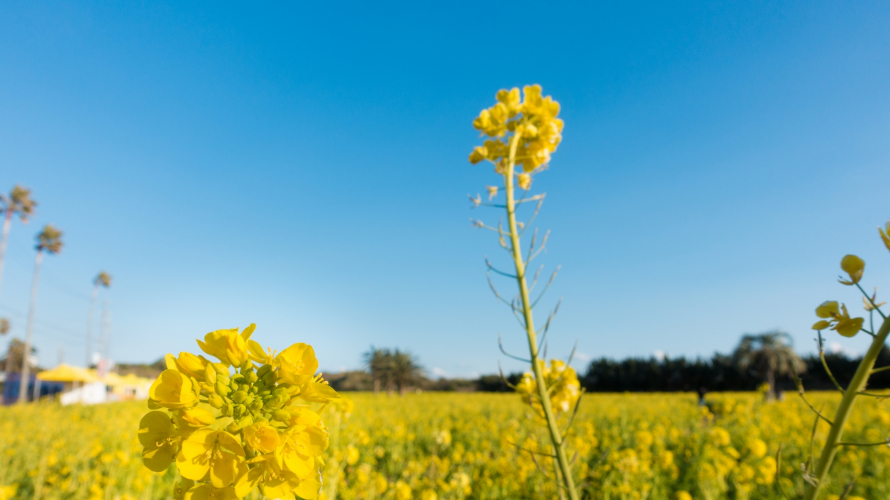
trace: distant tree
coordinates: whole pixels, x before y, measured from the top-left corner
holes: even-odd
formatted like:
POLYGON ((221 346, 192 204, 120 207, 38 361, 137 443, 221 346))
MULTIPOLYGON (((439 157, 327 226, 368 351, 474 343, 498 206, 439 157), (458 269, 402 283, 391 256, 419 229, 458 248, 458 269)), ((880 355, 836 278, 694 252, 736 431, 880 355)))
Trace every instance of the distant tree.
POLYGON ((420 381, 423 377, 423 368, 419 363, 417 357, 409 352, 396 349, 391 355, 391 379, 398 389, 400 395, 404 395, 407 387, 420 381))
POLYGON ((373 381, 374 394, 378 394, 382 386, 384 386, 391 390, 392 381, 391 377, 392 369, 391 371, 392 353, 387 349, 378 349, 371 345, 370 349, 363 354, 363 358, 365 365, 369 372, 373 381))
POLYGON ((17 185, 12 190, 8 196, 4 195, 0 195, 0 214, 4 214, 4 219, 2 231, 2 236, 0 236, 0 285, 2 285, 3 268, 9 233, 13 217, 18 216, 22 223, 27 223, 37 204, 34 200, 30 198, 30 190, 17 185))
POLYGON ((787 333, 779 331, 773 331, 760 334, 743 336, 738 346, 733 353, 733 358, 741 371, 750 371, 764 378, 769 385, 769 398, 775 398, 776 392, 776 378, 803 372, 806 366, 793 350, 791 337, 787 333))
POLYGON ((0 318, 0 335, 4 335, 8 333, 10 329, 10 323, 8 319, 6 318, 0 318))
POLYGON ((10 229, 12 220, 14 216, 18 216, 22 223, 27 223, 37 204, 34 200, 30 198, 30 190, 26 188, 16 185, 9 195, 0 195, 0 213, 4 214, 4 219, 2 233, 2 237, 0 237, 0 284, 2 284, 2 273, 8 236, 10 229))
MULTIPOLYGON (((50 225, 46 225, 42 231, 37 235, 37 243, 36 248, 37 252, 34 271, 26 331, 25 347, 24 352, 26 353, 31 351, 34 318, 39 272, 44 253, 52 255, 58 254, 61 250, 63 245, 62 239, 62 232, 50 225)), ((23 363, 18 402, 23 403, 26 401, 30 363, 23 363)))

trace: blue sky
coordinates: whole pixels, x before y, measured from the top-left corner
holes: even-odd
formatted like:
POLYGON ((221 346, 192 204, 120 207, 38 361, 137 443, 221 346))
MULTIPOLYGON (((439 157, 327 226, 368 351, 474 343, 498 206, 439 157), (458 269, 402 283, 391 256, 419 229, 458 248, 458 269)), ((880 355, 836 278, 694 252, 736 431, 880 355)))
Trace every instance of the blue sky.
MULTIPOLYGON (((491 169, 465 160, 479 140, 470 123, 498 89, 539 82, 562 106, 566 126, 562 145, 534 186, 548 195, 539 226, 553 230, 543 264, 563 266, 550 298, 565 297, 551 334, 550 355, 565 355, 578 340, 579 366, 598 356, 703 355, 731 350, 742 334, 780 328, 792 333, 801 352, 812 350, 813 308, 827 298, 859 305, 858 296, 835 282, 840 257, 853 251, 867 260, 865 286, 882 285, 890 260, 874 229, 889 218, 890 150, 890 6, 882 2, 570 3, 403 3, 333 2, 308 4, 15 2, 0 5, 0 190, 19 182, 33 189, 40 213, 31 224, 13 226, 0 298, 0 313, 13 321, 13 335, 22 337, 34 256, 33 236, 42 224, 54 223, 66 232, 63 254, 46 259, 41 277, 34 337, 42 365, 54 366, 61 346, 67 362, 83 363, 90 281, 101 268, 116 279, 106 294, 112 316, 112 358, 121 361, 153 361, 167 352, 196 349, 193 339, 213 329, 258 323, 257 338, 278 349, 300 340, 314 345, 325 371, 358 367, 368 345, 402 347, 416 353, 431 374, 467 375, 522 368, 497 352, 498 331, 511 351, 522 352, 522 336, 508 310, 498 306, 485 284, 483 255, 506 265, 492 234, 469 227, 469 217, 495 222, 496 213, 471 209, 466 197, 497 181, 491 169)), ((862 351, 865 339, 830 339, 850 352, 862 351)))

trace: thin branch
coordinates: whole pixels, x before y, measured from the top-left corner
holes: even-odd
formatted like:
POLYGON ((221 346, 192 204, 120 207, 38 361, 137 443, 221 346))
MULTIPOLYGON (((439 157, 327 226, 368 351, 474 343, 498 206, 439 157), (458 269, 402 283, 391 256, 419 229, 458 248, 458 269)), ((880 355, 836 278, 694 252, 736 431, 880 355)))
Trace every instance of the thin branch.
POLYGON ((515 307, 498 293, 492 281, 488 272, 486 272, 486 276, 491 289, 497 299, 501 301, 515 310, 515 307))
POLYGON ((557 274, 561 268, 561 266, 557 266, 556 270, 552 274, 547 284, 537 298, 533 302, 531 305, 531 308, 534 309, 538 303, 543 297, 546 292, 552 284, 557 274))
POLYGON ((857 282, 856 285, 863 294, 868 300, 874 309, 878 311, 878 312, 885 321, 887 318, 877 305, 875 303, 873 299, 862 289, 861 285, 857 282))
POLYGON ((539 254, 546 249, 546 243, 549 237, 550 231, 549 229, 545 234, 543 238, 540 246, 537 251, 530 255, 526 261, 526 264, 530 263, 539 254))
POLYGON ((881 372, 885 371, 890 370, 890 366, 884 366, 886 367, 876 368, 871 370, 871 372, 872 374, 881 372))
POLYGON ((503 346, 502 341, 502 334, 503 333, 499 332, 498 343, 500 349, 502 353, 506 356, 518 361, 522 362, 531 363, 531 361, 526 359, 520 358, 516 356, 510 354, 506 352, 503 346))
POLYGON ((784 490, 783 486, 781 484, 780 469, 781 471, 781 463, 782 445, 780 444, 777 454, 776 459, 776 483, 778 489, 786 500, 791 500, 791 499, 784 490))
POLYGON ((539 201, 532 216, 526 224, 526 227, 519 232, 519 237, 522 237, 524 233, 532 224, 536 218, 539 213, 541 208, 544 201, 545 193, 540 195, 539 201))
POLYGON ((529 293, 531 293, 534 289, 535 288, 540 275, 545 266, 542 264, 538 269, 535 274, 533 280, 533 281, 529 287, 529 293))
POLYGON ((494 267, 493 266, 488 259, 486 255, 484 258, 485 262, 486 265, 489 270, 493 271, 498 274, 509 278, 516 279, 516 276, 503 272, 499 270, 494 267))
POLYGON ((866 447, 886 445, 890 445, 890 439, 883 441, 879 442, 867 443, 845 442, 839 442, 835 445, 840 446, 859 446, 866 447))
POLYGON ((576 402, 575 407, 571 416, 570 417, 565 429, 561 437, 561 442, 565 442, 567 436, 569 431, 573 425, 575 419, 579 409, 581 400, 585 392, 583 388, 576 402))
POLYGON ((853 488, 855 484, 855 479, 852 479, 846 486, 844 491, 838 500, 843 500, 847 499, 853 488))
POLYGON ((548 334, 551 322, 555 317, 558 312, 559 308, 561 304, 562 298, 560 298, 556 305, 554 309, 549 316, 543 328, 543 332, 540 339, 537 347, 539 351, 540 351, 548 334))
POLYGON ((471 223, 472 227, 485 229, 497 232, 497 229, 493 227, 489 226, 485 224, 480 220, 470 218, 471 223))
POLYGON ((842 387, 837 381, 833 375, 829 367, 825 358, 823 343, 823 340, 821 335, 821 331, 818 332, 818 337, 819 353, 821 361, 826 372, 830 379, 838 390, 842 393, 846 391, 842 387))
POLYGON ((809 408, 829 424, 833 426, 833 422, 826 417, 809 402, 805 396, 804 389, 802 382, 795 371, 792 369, 792 375, 799 394, 802 399, 809 408))
POLYGON ((500 362, 501 361, 498 361, 499 373, 502 380, 508 387, 514 390, 516 390, 516 386, 510 383, 504 375, 502 369, 500 362))
MULTIPOLYGON (((535 229, 532 236, 530 240, 530 244, 529 249, 527 255, 527 259, 529 259, 533 252, 537 238, 538 232, 538 228, 535 228, 535 229)), ((529 260, 525 261, 529 263, 529 260)))

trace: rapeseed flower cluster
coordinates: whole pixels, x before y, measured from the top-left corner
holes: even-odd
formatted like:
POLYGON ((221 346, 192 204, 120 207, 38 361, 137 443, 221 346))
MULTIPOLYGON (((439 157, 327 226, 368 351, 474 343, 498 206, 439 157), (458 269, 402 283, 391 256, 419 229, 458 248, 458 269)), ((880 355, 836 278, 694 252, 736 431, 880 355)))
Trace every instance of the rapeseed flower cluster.
POLYGON ((219 361, 182 351, 178 357, 166 355, 167 366, 150 388, 148 405, 152 410, 141 419, 138 434, 145 468, 162 473, 174 462, 183 480, 174 487, 174 497, 179 500, 232 499, 243 498, 256 488, 269 498, 316 498, 321 488, 322 455, 328 446, 328 433, 319 414, 310 409, 310 403, 327 403, 340 397, 316 373, 318 365, 313 348, 305 343, 294 344, 277 354, 265 349, 251 337, 256 325, 252 324, 239 333, 238 329, 216 330, 197 341, 202 351, 219 361))
MULTIPOLYGON (((542 360, 538 360, 545 383, 549 389, 552 408, 557 412, 566 413, 574 409, 581 395, 581 387, 575 370, 560 359, 552 359, 549 366, 542 360)), ((531 371, 524 373, 522 378, 516 386, 516 391, 524 402, 530 404, 543 418, 543 411, 534 375, 531 371)))
MULTIPOLYGON (((512 148, 516 166, 521 166, 521 172, 516 172, 517 180, 521 188, 526 190, 530 188, 533 173, 546 166, 561 140, 564 123, 558 117, 560 105, 549 96, 543 97, 541 85, 530 85, 523 88, 521 100, 519 89, 501 90, 496 94, 497 103, 490 108, 484 109, 474 121, 473 126, 487 137, 482 146, 475 147, 468 160, 474 164, 486 160, 494 164, 497 173, 502 174, 506 172, 512 148)), ((490 198, 497 194, 497 188, 493 187, 488 189, 490 198)))

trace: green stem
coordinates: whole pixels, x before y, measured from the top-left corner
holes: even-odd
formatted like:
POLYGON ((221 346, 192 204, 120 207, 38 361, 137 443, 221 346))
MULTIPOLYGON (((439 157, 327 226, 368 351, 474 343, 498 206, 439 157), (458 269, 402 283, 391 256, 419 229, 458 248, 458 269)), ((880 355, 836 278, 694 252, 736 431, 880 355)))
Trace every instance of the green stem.
POLYGON ((529 292, 525 274, 527 264, 523 261, 518 228, 515 215, 516 202, 514 196, 514 181, 513 176, 515 165, 516 151, 520 138, 517 134, 511 142, 510 160, 504 173, 505 189, 507 201, 506 206, 511 244, 511 251, 514 261, 516 272, 516 278, 520 291, 522 309, 529 346, 531 364, 552 444, 556 452, 557 461, 565 488, 571 500, 579 500, 575 486, 570 464, 566 454, 563 440, 551 404, 549 395, 542 371, 542 366, 538 361, 537 336, 535 331, 529 292))
POLYGON ((828 476, 828 473, 838 449, 842 444, 841 439, 847 420, 850 416, 853 405, 860 392, 865 388, 872 370, 890 332, 890 320, 885 319, 880 329, 874 338, 868 350, 859 365, 851 382, 844 392, 841 402, 838 407, 824 447, 814 473, 816 485, 808 484, 804 500, 816 500, 828 476))

